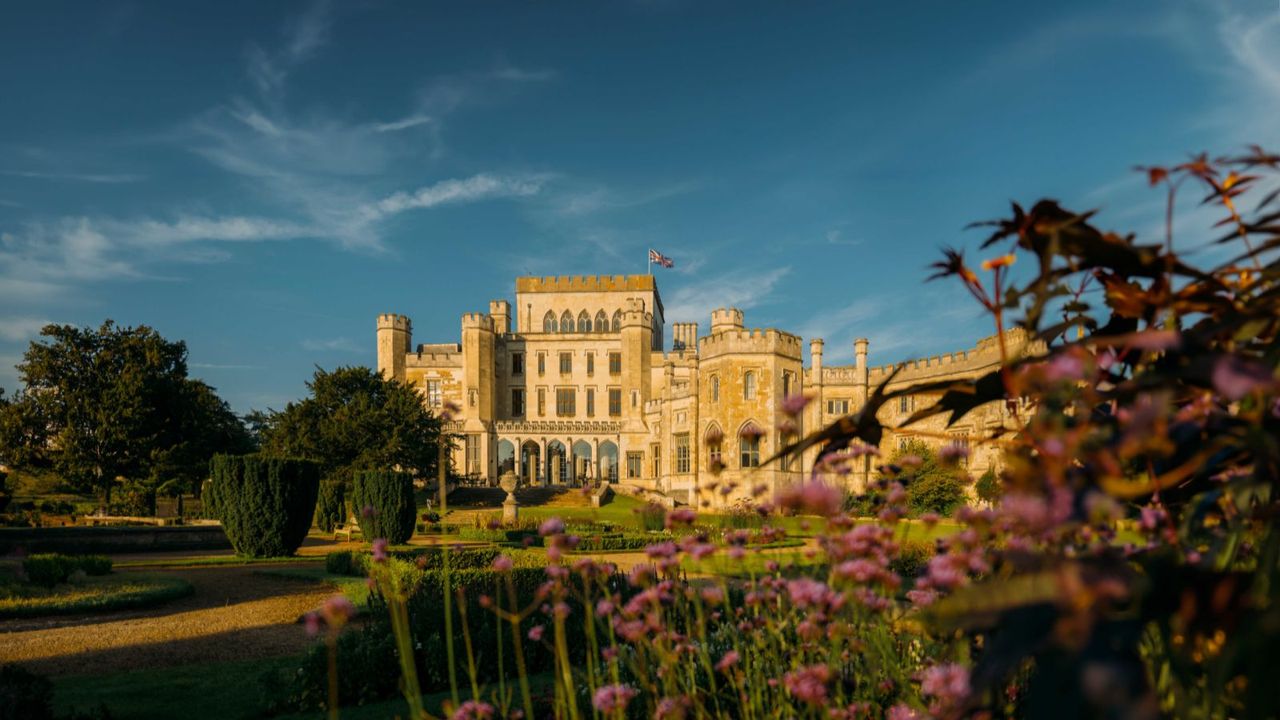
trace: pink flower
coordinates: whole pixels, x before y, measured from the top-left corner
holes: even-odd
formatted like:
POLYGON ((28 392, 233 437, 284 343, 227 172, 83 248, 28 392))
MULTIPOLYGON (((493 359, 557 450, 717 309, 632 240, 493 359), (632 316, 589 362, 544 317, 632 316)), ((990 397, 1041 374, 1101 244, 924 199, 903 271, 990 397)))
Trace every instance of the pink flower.
POLYGON ((343 595, 336 595, 327 599, 323 605, 320 612, 327 623, 335 627, 340 626, 356 614, 356 609, 353 603, 343 595))
POLYGON ((385 538, 379 538, 372 541, 372 549, 373 561, 381 563, 387 561, 389 556, 387 551, 389 543, 385 538))
POLYGON ((684 507, 671 510, 666 514, 665 521, 665 525, 668 530, 678 526, 685 525, 691 525, 696 519, 696 512, 690 508, 684 507))
POLYGON ((635 689, 625 685, 607 685, 598 689, 593 696, 592 701, 593 706, 597 711, 609 714, 623 712, 630 701, 636 694, 635 689))
POLYGON ((528 637, 531 641, 537 642, 542 640, 545 630, 545 626, 541 625, 536 625, 529 630, 528 637))
POLYGON ((323 622, 320 616, 317 612, 309 612, 304 617, 304 621, 307 635, 313 637, 319 634, 323 627, 323 622))
POLYGON ((812 400, 812 396, 804 394, 796 394, 785 398, 782 402, 782 411, 787 414, 793 416, 800 414, 803 410, 812 400))
POLYGON ((1227 355, 1218 359, 1213 368, 1211 375, 1211 381, 1216 391, 1229 400, 1233 401, 1241 399, 1255 390, 1263 389, 1274 383, 1274 377, 1271 371, 1261 364, 1232 355, 1227 355))
POLYGON ((451 716, 451 720, 488 720, 495 717, 495 708, 490 704, 474 700, 466 700, 451 716))
POLYGON ((921 690, 923 694, 934 697, 945 707, 954 707, 964 700, 970 693, 970 673, 968 669, 958 664, 940 664, 926 669, 923 673, 921 680, 921 690))
POLYGON ((690 703, 689 699, 685 697, 664 697, 658 702, 654 716, 655 720, 683 720, 686 716, 687 711, 690 703))
POLYGON ((719 672, 726 673, 732 668, 738 664, 740 660, 740 654, 735 650, 728 650, 715 665, 715 669, 719 672))
POLYGON ((512 558, 506 555, 500 555, 495 558, 492 565, 494 570, 501 572, 505 572, 511 570, 514 564, 512 558))
POLYGON ((553 517, 542 522, 538 531, 539 535, 544 537, 563 533, 565 529, 565 525, 561 519, 553 517))
POLYGON ((830 669, 825 665, 812 665, 787 673, 784 677, 784 683, 788 691, 796 698, 811 705, 819 706, 825 703, 827 699, 827 684, 830 679, 830 669))
POLYGON ((886 720, 925 720, 926 716, 919 711, 905 704, 900 703, 889 708, 886 716, 886 720))
POLYGON ((798 513, 819 515, 826 517, 834 516, 840 512, 843 502, 843 494, 838 488, 819 479, 812 479, 802 483, 788 487, 779 494, 778 501, 781 506, 791 509, 798 513))
POLYGON ((1075 381, 1083 378, 1086 369, 1082 360, 1077 354, 1059 354, 1044 364, 1044 377, 1051 382, 1068 381, 1075 381))

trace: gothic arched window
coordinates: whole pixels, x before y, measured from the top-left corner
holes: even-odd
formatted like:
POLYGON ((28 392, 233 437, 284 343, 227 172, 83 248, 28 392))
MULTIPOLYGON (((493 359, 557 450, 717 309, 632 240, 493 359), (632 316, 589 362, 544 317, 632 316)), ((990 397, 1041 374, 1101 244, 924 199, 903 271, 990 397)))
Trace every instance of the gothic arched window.
POLYGON ((543 332, 548 333, 553 333, 557 331, 557 324, 555 315, 552 311, 548 311, 544 317, 543 324, 543 332))
POLYGON ((608 318, 602 309, 596 313, 595 320, 594 331, 598 333, 609 332, 609 325, 608 318))
POLYGON ((592 325, 590 315, 584 310, 579 313, 577 328, 578 332, 588 333, 592 331, 592 325))
POLYGON ((560 319, 560 333, 573 333, 575 328, 573 317, 570 312, 565 310, 560 319))
POLYGON ((612 317, 612 332, 619 332, 621 329, 621 310, 616 310, 612 317))

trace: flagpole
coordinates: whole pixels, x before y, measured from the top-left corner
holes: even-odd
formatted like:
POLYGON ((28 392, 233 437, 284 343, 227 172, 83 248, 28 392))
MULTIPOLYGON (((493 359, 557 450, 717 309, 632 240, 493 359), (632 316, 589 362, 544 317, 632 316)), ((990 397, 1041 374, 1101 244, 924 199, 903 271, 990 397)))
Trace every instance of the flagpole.
POLYGON ((652 251, 647 253, 648 260, 647 269, 647 275, 652 275, 652 251))

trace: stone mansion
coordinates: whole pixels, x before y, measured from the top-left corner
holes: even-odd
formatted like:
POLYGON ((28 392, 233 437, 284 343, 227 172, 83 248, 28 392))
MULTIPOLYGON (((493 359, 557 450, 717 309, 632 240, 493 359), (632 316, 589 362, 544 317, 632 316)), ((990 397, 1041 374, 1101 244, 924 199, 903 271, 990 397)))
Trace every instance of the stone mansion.
MULTIPOLYGON (((418 388, 428 406, 439 407, 450 401, 460 408, 446 429, 460 437, 452 462, 458 473, 492 483, 505 470, 516 470, 527 483, 578 483, 601 480, 658 491, 679 502, 725 504, 746 496, 762 483, 771 491, 802 479, 814 462, 816 451, 789 463, 762 464, 785 443, 856 410, 894 366, 868 366, 869 340, 854 340, 851 365, 824 364, 824 340, 809 339, 810 365, 802 364, 802 338, 779 329, 746 329, 742 310, 728 308, 713 310, 706 334, 696 322, 673 322, 669 344, 662 301, 653 275, 516 278, 515 302, 492 300, 487 312, 461 315, 461 342, 413 345, 410 318, 392 313, 377 319, 377 362, 380 373, 418 388), (799 392, 813 397, 797 423, 789 423, 780 401, 799 392)), ((1000 364, 995 336, 968 350, 903 363, 890 388, 931 380, 979 375, 1000 364)), ((970 437, 1013 421, 1003 404, 992 403, 970 414, 956 427, 944 429, 941 417, 886 433, 882 450, 887 453, 915 435, 936 445, 949 442, 968 445, 970 437)), ((882 420, 892 428, 930 399, 906 396, 881 410, 882 420)), ((994 450, 976 446, 968 461, 971 473, 982 473, 994 460, 994 450)), ((860 488, 872 472, 868 463, 854 472, 850 480, 860 488)), ((1018 353, 1026 341, 1011 335, 1018 353)))

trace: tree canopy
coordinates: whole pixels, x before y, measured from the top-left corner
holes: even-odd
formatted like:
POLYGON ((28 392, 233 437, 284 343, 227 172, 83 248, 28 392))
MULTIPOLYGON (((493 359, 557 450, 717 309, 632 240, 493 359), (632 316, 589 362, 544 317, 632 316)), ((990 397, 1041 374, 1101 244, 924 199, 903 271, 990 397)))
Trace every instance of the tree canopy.
POLYGON ((141 484, 153 496, 157 489, 174 490, 187 489, 205 474, 209 458, 216 452, 243 452, 251 449, 250 438, 235 414, 208 384, 187 377, 187 350, 184 342, 167 340, 149 326, 122 327, 107 319, 98 329, 50 324, 41 331, 41 339, 32 341, 18 368, 24 388, 0 407, 0 457, 16 467, 51 467, 74 488, 95 491, 108 503, 113 486, 120 480, 141 484))
POLYGON ((418 477, 431 476, 437 468, 438 442, 441 436, 441 420, 426 409, 419 393, 406 384, 386 379, 368 367, 341 367, 330 372, 318 367, 312 380, 307 383, 310 397, 288 404, 285 409, 257 419, 264 454, 308 459, 319 463, 325 477, 346 476, 351 470, 368 469, 383 470, 397 468, 418 477))

